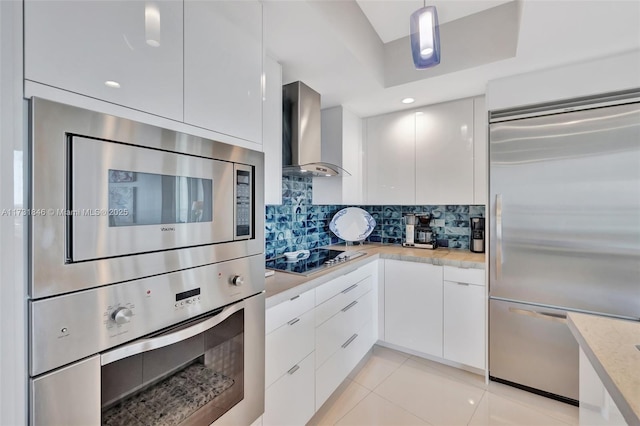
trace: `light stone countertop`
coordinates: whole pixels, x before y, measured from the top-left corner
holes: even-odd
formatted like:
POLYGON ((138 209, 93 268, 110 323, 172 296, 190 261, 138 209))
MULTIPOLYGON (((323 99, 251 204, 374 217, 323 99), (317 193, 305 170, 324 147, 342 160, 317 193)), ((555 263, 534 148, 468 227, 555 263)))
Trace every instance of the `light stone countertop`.
POLYGON ((274 275, 266 278, 266 305, 267 309, 306 291, 310 290, 340 276, 348 273, 376 259, 390 259, 426 263, 437 265, 446 265, 464 268, 485 269, 485 253, 474 253, 467 250, 440 248, 434 250, 424 249, 407 248, 397 245, 366 244, 357 246, 334 245, 326 248, 338 250, 362 251, 367 253, 366 255, 337 266, 307 277, 300 275, 276 271, 274 275))
POLYGON ((623 320, 570 312, 568 316, 568 324, 571 331, 588 358, 608 392, 629 425, 640 425, 640 351, 636 347, 640 342, 640 322, 623 320))

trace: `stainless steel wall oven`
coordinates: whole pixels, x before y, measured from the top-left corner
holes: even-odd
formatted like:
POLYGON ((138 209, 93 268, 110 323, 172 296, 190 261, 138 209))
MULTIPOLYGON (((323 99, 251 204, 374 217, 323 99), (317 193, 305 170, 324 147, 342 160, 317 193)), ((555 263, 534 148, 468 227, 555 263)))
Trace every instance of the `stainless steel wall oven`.
POLYGON ((169 425, 250 424, 264 412, 264 241, 263 192, 263 155, 254 151, 40 99, 31 100, 31 209, 41 213, 30 217, 30 424, 99 425, 169 425))

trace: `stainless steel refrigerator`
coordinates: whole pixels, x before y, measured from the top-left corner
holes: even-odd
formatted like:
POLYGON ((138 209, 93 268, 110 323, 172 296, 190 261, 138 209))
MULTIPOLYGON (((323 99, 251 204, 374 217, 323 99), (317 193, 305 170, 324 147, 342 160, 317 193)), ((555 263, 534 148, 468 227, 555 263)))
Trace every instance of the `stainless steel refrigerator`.
POLYGON ((511 383, 572 401, 578 400, 578 347, 566 324, 566 311, 584 312, 639 321, 640 314, 640 90, 597 98, 490 113, 490 258, 489 373, 492 379, 511 383))

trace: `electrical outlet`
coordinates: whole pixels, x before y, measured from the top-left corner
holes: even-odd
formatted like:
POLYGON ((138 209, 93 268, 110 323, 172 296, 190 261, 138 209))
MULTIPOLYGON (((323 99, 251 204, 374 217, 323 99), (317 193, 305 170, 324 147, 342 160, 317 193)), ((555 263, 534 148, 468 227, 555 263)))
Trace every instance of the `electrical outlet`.
POLYGON ((445 225, 445 220, 443 219, 434 219, 433 221, 433 225, 431 226, 440 227, 444 227, 445 225))

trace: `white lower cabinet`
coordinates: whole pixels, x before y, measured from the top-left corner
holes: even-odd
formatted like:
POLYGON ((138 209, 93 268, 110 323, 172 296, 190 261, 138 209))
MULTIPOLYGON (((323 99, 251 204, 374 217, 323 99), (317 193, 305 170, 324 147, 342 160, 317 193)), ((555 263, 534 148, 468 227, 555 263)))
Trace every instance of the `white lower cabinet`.
POLYGON ((486 327, 486 313, 485 271, 481 269, 470 269, 393 260, 385 260, 384 307, 385 341, 393 345, 480 369, 485 369, 486 327))
POLYGON ((315 290, 310 290, 266 310, 265 365, 265 412, 263 418, 263 425, 301 425, 306 423, 315 413, 315 365, 314 361, 315 337, 315 290))
POLYGON ((374 323, 370 320, 360 329, 351 335, 325 363, 316 370, 316 406, 318 410, 340 384, 372 347, 376 340, 374 336, 374 323))
POLYGON ((385 304, 385 341, 392 344, 427 354, 442 357, 443 331, 443 267, 429 264, 392 260, 385 260, 385 304))
POLYGON ((297 426, 304 425, 315 414, 314 383, 315 373, 313 352, 300 362, 294 365, 280 378, 265 390, 265 412, 263 420, 263 426, 297 426))
POLYGON ((314 311, 309 311, 303 315, 293 318, 276 330, 266 336, 265 345, 265 352, 270 355, 265 357, 265 386, 269 386, 298 362, 310 353, 314 351, 314 311))
POLYGON ((377 340, 377 308, 378 304, 377 279, 378 263, 372 262, 268 309, 266 315, 265 362, 265 382, 266 392, 263 425, 303 425, 308 421, 366 354, 377 340))
POLYGON ((448 266, 444 266, 444 308, 443 357, 448 360, 474 367, 481 369, 485 368, 486 329, 485 325, 486 309, 485 270, 476 269, 467 269, 448 266))
POLYGON ((367 322, 371 320, 372 316, 373 305, 372 301, 373 295, 369 292, 359 298, 352 300, 345 305, 331 318, 316 329, 316 367, 319 367, 330 357, 367 322))
POLYGON ((579 348, 579 425, 603 425, 626 425, 627 423, 619 409, 614 402, 582 348, 579 348))
POLYGON ((481 369, 484 369, 485 361, 485 286, 457 282, 444 281, 444 346, 443 357, 449 360, 481 369))
POLYGON ((375 314, 377 307, 377 287, 372 284, 377 281, 377 264, 373 262, 334 280, 318 288, 316 315, 316 409, 319 409, 349 373, 365 355, 376 341, 377 318, 375 314))

